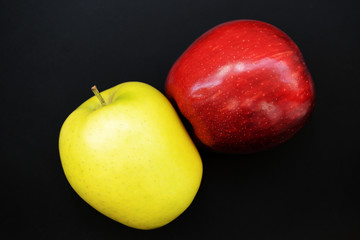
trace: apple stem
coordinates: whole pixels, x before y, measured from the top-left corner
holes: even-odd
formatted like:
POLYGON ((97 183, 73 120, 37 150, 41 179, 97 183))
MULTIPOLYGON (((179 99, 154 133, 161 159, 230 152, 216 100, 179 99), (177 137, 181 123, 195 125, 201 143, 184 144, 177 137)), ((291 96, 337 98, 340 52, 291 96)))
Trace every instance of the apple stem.
POLYGON ((104 105, 105 107, 106 103, 105 100, 103 98, 97 88, 95 84, 91 89, 92 91, 98 99, 103 107, 104 105))

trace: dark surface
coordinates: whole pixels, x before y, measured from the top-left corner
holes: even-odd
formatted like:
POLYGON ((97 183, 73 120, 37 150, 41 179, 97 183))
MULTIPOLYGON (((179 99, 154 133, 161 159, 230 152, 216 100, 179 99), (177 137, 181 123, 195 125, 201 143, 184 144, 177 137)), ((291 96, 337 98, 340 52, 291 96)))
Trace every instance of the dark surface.
POLYGON ((1 25, 0 46, 1 120, 1 182, 2 186, 1 213, 4 222, 2 235, 9 235, 8 239, 21 239, 33 237, 37 239, 130 239, 154 237, 161 239, 235 239, 329 239, 360 239, 359 172, 359 118, 360 20, 357 1, 189 1, 137 1, 5 1, 0 3, 0 19, 1 25), (92 95, 90 88, 94 83, 103 90, 125 81, 136 80, 148 83, 162 91, 166 76, 172 64, 188 45, 209 28, 226 21, 245 18, 265 21, 282 29, 297 43, 303 54, 314 80, 317 96, 315 110, 308 124, 290 141, 268 151, 249 155, 224 155, 201 151, 204 165, 203 181, 198 194, 193 203, 179 218, 162 228, 150 231, 142 231, 129 228, 107 218, 90 207, 72 190, 63 173, 58 153, 58 136, 62 123, 73 110, 92 95))

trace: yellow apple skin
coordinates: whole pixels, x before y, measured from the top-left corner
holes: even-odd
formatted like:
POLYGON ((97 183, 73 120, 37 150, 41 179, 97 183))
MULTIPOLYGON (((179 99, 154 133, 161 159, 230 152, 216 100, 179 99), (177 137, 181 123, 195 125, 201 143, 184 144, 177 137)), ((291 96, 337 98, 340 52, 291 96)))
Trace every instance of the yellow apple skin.
POLYGON ((107 105, 103 107, 95 96, 89 99, 76 109, 66 120, 61 128, 59 140, 59 149, 61 161, 65 175, 73 189, 89 204, 100 212, 114 220, 133 228, 142 229, 152 229, 160 227, 170 222, 180 215, 192 202, 199 188, 202 176, 202 162, 198 152, 172 105, 158 90, 144 83, 136 82, 129 82, 120 84, 101 93, 107 105))

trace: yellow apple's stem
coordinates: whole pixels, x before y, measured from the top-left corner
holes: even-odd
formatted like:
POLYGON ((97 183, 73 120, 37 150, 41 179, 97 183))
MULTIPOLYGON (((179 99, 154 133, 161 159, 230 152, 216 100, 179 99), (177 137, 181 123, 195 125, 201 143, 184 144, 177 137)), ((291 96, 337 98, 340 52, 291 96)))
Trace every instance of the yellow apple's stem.
POLYGON ((106 103, 105 100, 103 98, 97 88, 95 84, 91 89, 92 91, 98 99, 103 107, 104 105, 105 107, 106 103))

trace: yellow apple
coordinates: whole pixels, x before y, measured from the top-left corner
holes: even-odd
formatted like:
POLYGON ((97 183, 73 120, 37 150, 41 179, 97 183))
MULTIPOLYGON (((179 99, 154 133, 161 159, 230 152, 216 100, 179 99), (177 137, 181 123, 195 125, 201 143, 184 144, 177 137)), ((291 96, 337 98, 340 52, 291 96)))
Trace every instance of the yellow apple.
POLYGON ((151 229, 160 227, 170 222, 180 215, 192 202, 199 188, 202 176, 202 162, 198 152, 177 114, 168 100, 156 89, 144 83, 136 82, 129 82, 120 84, 101 93, 94 91, 97 96, 89 99, 77 108, 66 120, 61 128, 59 140, 59 149, 61 161, 65 175, 73 189, 89 204, 103 214, 121 223, 134 228, 143 229, 151 229))

